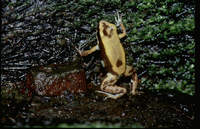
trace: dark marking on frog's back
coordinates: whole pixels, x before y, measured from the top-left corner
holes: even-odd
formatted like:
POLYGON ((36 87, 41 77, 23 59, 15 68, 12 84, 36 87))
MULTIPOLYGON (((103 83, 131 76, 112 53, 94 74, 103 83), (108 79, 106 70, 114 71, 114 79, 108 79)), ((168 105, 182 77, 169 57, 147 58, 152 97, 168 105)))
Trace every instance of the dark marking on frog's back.
POLYGON ((103 34, 108 37, 110 38, 113 30, 113 28, 110 32, 110 34, 107 33, 107 29, 110 27, 104 23, 103 22, 103 26, 104 30, 103 28, 103 34))
POLYGON ((107 35, 108 37, 108 35, 107 31, 106 31, 109 26, 104 23, 103 24, 103 29, 104 27, 103 32, 106 37, 107 35))
POLYGON ((119 67, 122 65, 122 62, 119 58, 116 63, 116 66, 119 67))
POLYGON ((103 32, 105 36, 108 36, 108 34, 104 28, 103 32))

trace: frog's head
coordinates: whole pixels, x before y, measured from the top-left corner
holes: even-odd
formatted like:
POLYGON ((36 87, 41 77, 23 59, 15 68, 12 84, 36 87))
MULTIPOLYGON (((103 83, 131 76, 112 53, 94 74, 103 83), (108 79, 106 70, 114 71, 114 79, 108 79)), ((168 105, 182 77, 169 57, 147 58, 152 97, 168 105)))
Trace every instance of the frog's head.
POLYGON ((102 19, 99 23, 98 28, 98 33, 99 33, 101 38, 104 37, 108 37, 108 38, 112 37, 113 33, 115 33, 117 30, 116 26, 113 24, 103 20, 102 19))

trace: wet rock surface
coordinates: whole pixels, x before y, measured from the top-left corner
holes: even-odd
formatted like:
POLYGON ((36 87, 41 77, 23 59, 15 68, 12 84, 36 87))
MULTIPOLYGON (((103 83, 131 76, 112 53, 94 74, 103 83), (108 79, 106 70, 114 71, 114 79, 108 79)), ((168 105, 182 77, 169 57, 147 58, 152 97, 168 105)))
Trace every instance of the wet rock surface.
POLYGON ((37 95, 30 97, 26 100, 17 98, 17 94, 15 97, 8 99, 4 99, 2 102, 3 110, 0 122, 5 127, 11 126, 16 127, 22 127, 25 125, 33 126, 37 125, 44 126, 55 126, 61 123, 66 123, 70 124, 79 123, 96 122, 113 123, 111 124, 120 123, 120 127, 128 127, 132 125, 137 123, 143 127, 168 127, 187 128, 191 128, 194 117, 194 104, 190 104, 193 98, 185 94, 180 93, 172 91, 163 91, 155 92, 145 91, 142 95, 136 96, 132 96, 128 94, 117 100, 107 99, 102 95, 94 92, 97 88, 92 87, 87 94, 70 94, 63 96, 51 97, 37 96, 37 95))
MULTIPOLYGON (((122 127, 131 125, 137 123, 144 127, 166 127, 191 128, 194 117, 194 101, 193 97, 195 80, 194 73, 194 40, 193 35, 194 23, 194 1, 178 1, 174 0, 160 1, 120 1, 117 0, 100 2, 101 1, 69 0, 62 0, 58 1, 50 0, 43 1, 39 0, 4 0, 2 3, 2 13, 1 56, 1 95, 0 118, 0 124, 4 127, 19 127, 39 125, 44 125, 53 126, 62 123, 84 123, 97 121, 114 124, 119 122, 122 127), (116 10, 120 10, 123 15, 123 21, 127 30, 127 38, 122 40, 127 55, 127 62, 135 67, 140 79, 140 85, 137 89, 145 92, 139 96, 132 96, 128 93, 118 100, 104 99, 104 95, 94 92, 99 89, 100 83, 105 71, 100 65, 100 57, 98 52, 83 59, 85 63, 89 65, 84 69, 86 73, 86 83, 92 88, 86 93, 73 94, 69 91, 62 95, 54 97, 40 96, 33 93, 30 97, 27 93, 21 94, 22 87, 31 68, 53 64, 64 64, 75 59, 78 55, 73 46, 83 49, 87 49, 96 44, 96 27, 99 20, 105 19, 113 23, 116 10), (165 90, 160 90, 164 87, 165 90)), ((128 85, 126 81, 122 78, 118 83, 128 85)))

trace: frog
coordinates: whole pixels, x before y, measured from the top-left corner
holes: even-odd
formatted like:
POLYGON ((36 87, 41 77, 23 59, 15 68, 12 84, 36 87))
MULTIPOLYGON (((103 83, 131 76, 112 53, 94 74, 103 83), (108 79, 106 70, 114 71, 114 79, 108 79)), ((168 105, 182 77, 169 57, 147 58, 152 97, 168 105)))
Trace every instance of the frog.
POLYGON ((96 90, 96 92, 101 93, 106 95, 106 98, 117 99, 121 97, 125 94, 127 93, 127 89, 123 87, 119 86, 116 85, 116 83, 121 76, 125 76, 126 77, 131 76, 131 83, 130 92, 133 96, 137 94, 136 90, 138 83, 138 76, 133 66, 127 65, 126 61, 125 50, 120 41, 120 39, 124 38, 127 34, 126 33, 126 29, 122 22, 122 16, 119 16, 119 13, 117 13, 117 16, 115 16, 116 25, 105 20, 100 20, 97 27, 97 36, 96 34, 97 40, 97 44, 90 49, 88 50, 81 50, 77 48, 76 49, 80 55, 81 56, 86 56, 100 49, 102 60, 101 62, 104 68, 106 69, 107 73, 101 83, 100 88, 102 90, 96 90), (116 28, 120 26, 121 30, 122 31, 119 35, 116 28))

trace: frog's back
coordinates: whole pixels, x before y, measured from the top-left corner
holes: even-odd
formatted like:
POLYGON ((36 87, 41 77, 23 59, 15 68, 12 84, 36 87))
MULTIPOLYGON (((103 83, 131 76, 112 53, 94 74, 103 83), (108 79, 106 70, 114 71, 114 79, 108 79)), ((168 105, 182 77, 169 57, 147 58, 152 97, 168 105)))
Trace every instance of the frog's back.
POLYGON ((124 73, 125 69, 125 64, 126 66, 125 61, 126 63, 125 58, 125 54, 124 49, 121 43, 120 42, 118 35, 111 35, 114 37, 110 38, 108 37, 104 42, 104 43, 103 47, 104 51, 102 51, 103 57, 102 57, 106 66, 107 67, 109 72, 114 72, 116 74, 120 75, 124 73))

